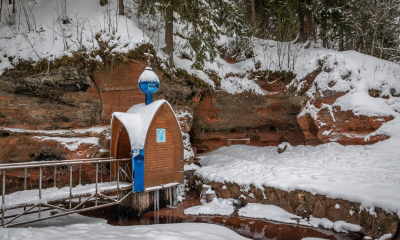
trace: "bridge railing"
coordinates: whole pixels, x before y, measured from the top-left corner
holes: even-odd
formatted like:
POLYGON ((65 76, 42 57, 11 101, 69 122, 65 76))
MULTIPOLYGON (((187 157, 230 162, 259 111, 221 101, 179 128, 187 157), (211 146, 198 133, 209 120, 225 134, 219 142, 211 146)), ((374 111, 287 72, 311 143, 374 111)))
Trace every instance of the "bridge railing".
MULTIPOLYGON (((122 199, 119 194, 121 190, 125 190, 132 189, 133 181, 131 167, 128 166, 131 162, 131 158, 118 159, 112 158, 94 158, 92 159, 58 160, 0 164, 0 171, 2 178, 1 226, 5 227, 10 226, 14 226, 69 214, 91 210, 107 206, 118 204, 122 199), (24 191, 6 194, 6 173, 24 169, 24 173, 22 177, 24 178, 24 191), (51 193, 52 197, 48 198, 42 196, 43 169, 54 168, 53 176, 54 186, 51 193), (65 187, 60 189, 57 188, 57 166, 69 169, 69 196, 66 197, 65 187), (87 184, 82 188, 82 164, 90 164, 95 165, 95 183, 87 184), (38 189, 27 190, 28 169, 39 169, 38 189), (24 223, 12 223, 17 219, 24 215, 38 212, 38 219, 22 222, 24 223), (117 162, 117 176, 114 176, 103 164, 113 162, 117 162), (42 219, 41 212, 53 209, 64 212, 60 214, 56 214, 42 219), (78 184, 76 188, 73 187, 73 166, 78 166, 78 184), (5 216, 6 210, 12 209, 23 208, 23 213, 5 216), (108 185, 103 184, 103 171, 109 176, 110 182, 108 185), (110 197, 103 193, 117 191, 116 199, 110 197), (85 204, 90 200, 94 201, 94 207, 85 208, 85 204), (98 205, 98 199, 107 200, 112 203, 98 205), (79 204, 72 208, 72 199, 79 198, 79 204), (82 202, 80 197, 91 196, 82 202), (7 197, 12 201, 11 203, 7 202, 7 197), (99 165, 100 167, 100 182, 99 179, 99 165), (63 194, 56 193, 59 190, 65 190, 59 192, 63 194), (33 212, 34 207, 39 209, 33 212), (111 179, 117 180, 111 183, 111 179), (68 200, 68 207, 65 205, 68 200), (21 197, 26 194, 26 198, 21 197), (42 207, 47 207, 47 209, 42 209, 42 207), (11 220, 4 222, 10 218, 11 220)), ((127 197, 130 193, 123 197, 127 197)))

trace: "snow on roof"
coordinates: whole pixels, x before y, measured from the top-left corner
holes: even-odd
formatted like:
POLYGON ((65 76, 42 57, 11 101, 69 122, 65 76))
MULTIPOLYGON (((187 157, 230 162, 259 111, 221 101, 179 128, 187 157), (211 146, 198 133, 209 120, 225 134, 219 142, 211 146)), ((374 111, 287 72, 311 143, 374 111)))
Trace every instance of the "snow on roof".
POLYGON ((172 111, 172 108, 169 103, 165 100, 159 100, 147 105, 143 103, 132 106, 126 113, 118 112, 113 113, 113 117, 115 116, 125 127, 129 136, 131 148, 134 152, 134 154, 138 154, 139 150, 144 148, 147 132, 154 116, 160 107, 166 102, 172 111))

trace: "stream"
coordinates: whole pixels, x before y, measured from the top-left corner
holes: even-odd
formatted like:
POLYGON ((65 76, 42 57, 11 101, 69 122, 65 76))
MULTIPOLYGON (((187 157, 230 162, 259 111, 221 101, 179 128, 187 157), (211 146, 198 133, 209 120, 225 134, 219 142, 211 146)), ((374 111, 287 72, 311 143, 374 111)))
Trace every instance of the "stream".
POLYGON ((198 215, 184 215, 184 209, 200 204, 200 199, 196 192, 191 191, 186 194, 186 199, 172 208, 167 207, 155 212, 149 212, 135 219, 125 219, 117 216, 118 210, 117 206, 90 211, 82 213, 83 215, 93 217, 106 219, 108 224, 118 226, 145 225, 176 223, 193 223, 195 222, 217 224, 228 228, 247 238, 261 240, 266 240, 270 239, 279 240, 300 240, 306 237, 310 237, 334 240, 362 240, 362 236, 355 233, 338 233, 332 230, 321 228, 314 228, 288 224, 284 224, 276 222, 240 217, 237 213, 237 211, 230 216, 206 215, 196 216, 198 215))

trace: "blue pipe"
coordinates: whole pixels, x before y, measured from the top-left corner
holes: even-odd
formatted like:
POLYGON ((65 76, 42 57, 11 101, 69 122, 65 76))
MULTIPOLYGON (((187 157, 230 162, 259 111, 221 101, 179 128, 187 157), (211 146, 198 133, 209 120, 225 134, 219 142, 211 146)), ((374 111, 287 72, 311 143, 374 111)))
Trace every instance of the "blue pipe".
POLYGON ((153 94, 151 93, 145 93, 145 105, 148 105, 152 103, 153 101, 153 94))

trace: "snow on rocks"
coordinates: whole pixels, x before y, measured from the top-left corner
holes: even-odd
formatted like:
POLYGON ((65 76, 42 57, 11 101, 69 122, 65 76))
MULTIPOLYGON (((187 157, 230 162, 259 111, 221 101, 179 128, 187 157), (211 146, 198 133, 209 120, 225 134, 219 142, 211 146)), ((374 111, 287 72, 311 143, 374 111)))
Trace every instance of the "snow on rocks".
POLYGON ((76 151, 79 147, 80 145, 87 144, 95 146, 99 146, 99 138, 95 137, 83 138, 74 138, 56 137, 52 137, 36 136, 32 138, 34 138, 38 139, 42 141, 55 141, 60 143, 71 151, 76 151))
POLYGON ((358 232, 361 230, 361 226, 354 224, 348 223, 344 221, 339 221, 333 222, 325 218, 322 219, 311 216, 309 220, 302 218, 296 215, 292 214, 277 206, 273 205, 267 205, 256 203, 249 203, 244 207, 239 210, 238 214, 241 216, 253 218, 259 218, 267 220, 280 222, 284 223, 295 224, 306 226, 318 227, 321 226, 327 229, 333 229, 337 232, 347 232, 349 231, 358 232))
POLYGON ((98 127, 94 127, 83 129, 62 130, 33 130, 18 128, 12 128, 0 127, 0 130, 19 133, 32 133, 50 135, 70 135, 76 133, 82 134, 93 133, 99 134, 105 132, 109 132, 111 127, 107 126, 96 126, 98 127))
POLYGON ((248 203, 245 207, 241 208, 238 213, 240 217, 241 216, 253 218, 259 218, 267 220, 285 223, 293 224, 297 224, 299 220, 302 218, 298 216, 290 213, 281 208, 277 206, 271 205, 266 205, 255 203, 248 203))
POLYGON ((358 232, 361 230, 361 226, 359 225, 348 223, 344 221, 339 221, 333 222, 326 218, 316 218, 312 216, 310 216, 310 218, 308 222, 311 226, 316 227, 321 226, 328 229, 333 229, 337 232, 346 232, 350 231, 354 232, 358 232))
POLYGON ((400 132, 399 125, 394 128, 391 122, 400 117, 397 104, 400 100, 400 84, 398 80, 400 75, 400 66, 387 61, 352 51, 338 52, 326 50, 325 52, 317 49, 309 50, 309 56, 304 58, 304 66, 298 66, 295 71, 298 75, 287 88, 296 95, 305 95, 307 99, 298 117, 298 122, 305 132, 307 144, 314 144, 336 141, 342 144, 371 144, 393 136, 395 132, 400 132), (388 131, 386 125, 390 125, 392 130, 388 131), (313 128, 315 132, 310 132, 313 128))
POLYGON ((185 215, 186 214, 193 215, 221 215, 228 216, 232 214, 234 212, 233 199, 228 199, 214 198, 211 202, 207 203, 205 202, 201 205, 191 207, 184 210, 185 215))
POLYGON ((184 160, 190 162, 194 157, 194 152, 191 145, 189 132, 191 127, 193 117, 192 114, 187 111, 181 111, 174 111, 176 117, 179 123, 181 130, 183 139, 184 151, 184 160))

